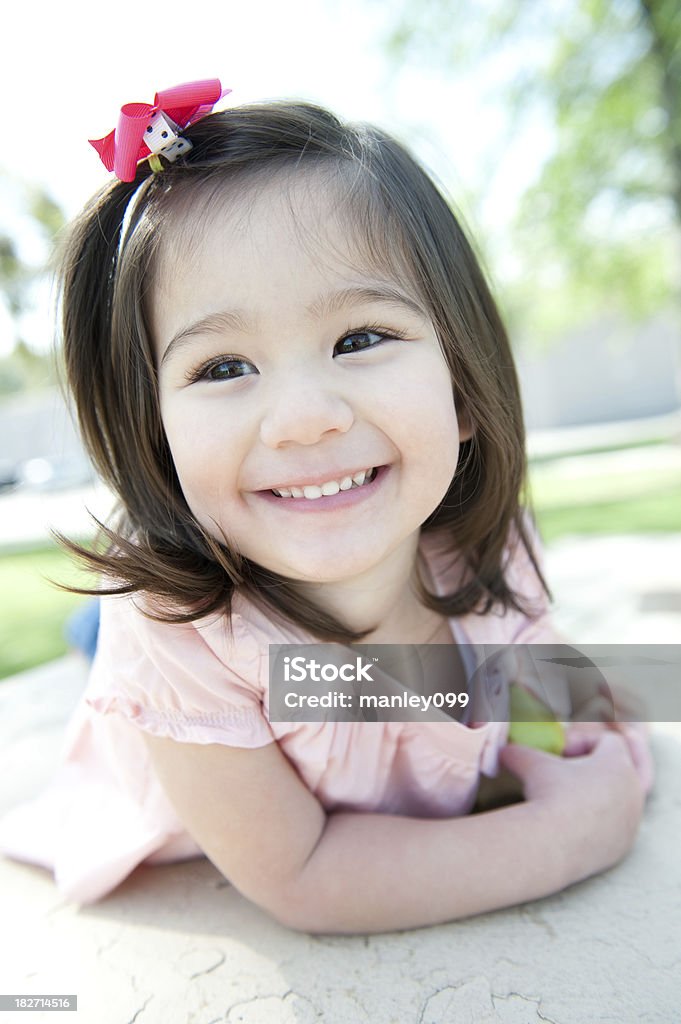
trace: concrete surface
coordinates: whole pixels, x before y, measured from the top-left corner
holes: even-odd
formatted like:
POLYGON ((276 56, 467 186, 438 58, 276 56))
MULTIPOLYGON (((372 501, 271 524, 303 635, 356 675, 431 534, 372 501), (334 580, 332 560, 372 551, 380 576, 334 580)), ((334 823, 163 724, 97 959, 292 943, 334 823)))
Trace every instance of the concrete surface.
MULTIPOLYGON (((78 994, 77 1020, 85 1024, 355 1024, 540 1024, 634 1024, 674 1024, 681 1019, 681 789, 681 724, 657 725, 652 740, 658 775, 633 853, 612 871, 543 900, 461 922, 370 937, 309 936, 285 930, 240 896, 206 860, 165 867, 141 867, 105 901, 85 909, 63 903, 46 871, 0 859, 0 993, 78 994)), ((559 600, 556 620, 575 642, 681 642, 681 537, 563 541, 547 552, 547 573, 559 600)), ((0 684, 0 811, 38 791, 48 780, 58 757, 63 725, 85 682, 85 664, 75 655, 0 684)), ((0 1022, 55 1019, 52 1013, 7 1013, 0 1022)))
POLYGON ((554 596, 553 617, 556 624, 573 642, 587 644, 681 644, 681 535, 660 534, 643 536, 565 537, 548 546, 546 552, 546 577, 554 596))

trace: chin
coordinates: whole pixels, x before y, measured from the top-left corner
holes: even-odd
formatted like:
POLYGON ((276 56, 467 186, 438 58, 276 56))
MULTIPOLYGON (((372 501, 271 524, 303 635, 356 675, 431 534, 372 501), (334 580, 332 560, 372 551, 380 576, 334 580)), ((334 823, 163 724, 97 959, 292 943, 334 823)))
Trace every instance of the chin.
POLYGON ((290 579, 308 583, 328 584, 342 582, 361 575, 375 567, 376 563, 375 558, 360 559, 334 556, 327 558, 304 558, 293 560, 286 566, 271 566, 272 570, 290 579))

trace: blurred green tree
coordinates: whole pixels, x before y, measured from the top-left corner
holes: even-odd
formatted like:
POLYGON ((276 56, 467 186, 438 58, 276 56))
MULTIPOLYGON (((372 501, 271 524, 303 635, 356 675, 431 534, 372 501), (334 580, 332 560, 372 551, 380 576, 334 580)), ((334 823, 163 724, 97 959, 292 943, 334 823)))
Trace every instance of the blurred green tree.
POLYGON ((19 213, 18 222, 8 223, 8 217, 0 227, 0 299, 6 307, 10 321, 14 326, 14 335, 10 340, 12 351, 0 359, 0 395, 55 381, 51 356, 33 350, 22 337, 21 318, 34 307, 36 286, 47 274, 54 239, 65 223, 65 216, 60 206, 43 190, 35 186, 16 183, 4 175, 0 183, 8 205, 12 204, 14 214, 19 213), (27 231, 39 239, 41 255, 28 260, 23 253, 19 236, 24 224, 27 231))
POLYGON ((396 18, 386 44, 395 62, 439 63, 452 71, 486 67, 509 114, 506 138, 492 140, 498 165, 505 145, 511 145, 526 124, 539 120, 551 138, 550 155, 533 168, 534 153, 528 151, 528 183, 512 225, 513 246, 521 261, 515 279, 508 280, 505 297, 511 315, 532 298, 538 327, 549 334, 604 307, 641 318, 671 304, 681 306, 679 243, 681 227, 681 6, 677 0, 482 0, 472 5, 455 5, 446 0, 409 0, 396 18))

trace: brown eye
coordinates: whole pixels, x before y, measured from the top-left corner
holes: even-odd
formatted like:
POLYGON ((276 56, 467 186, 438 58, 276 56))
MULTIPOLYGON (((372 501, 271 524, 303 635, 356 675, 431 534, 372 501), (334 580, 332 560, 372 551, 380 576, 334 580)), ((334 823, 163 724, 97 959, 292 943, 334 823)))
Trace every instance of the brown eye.
POLYGON ((334 354, 349 354, 371 348, 375 347, 388 338, 388 335, 373 331, 359 331, 347 335, 337 343, 334 349, 334 354))
POLYGON ((201 379, 212 381, 221 381, 238 378, 245 375, 252 373, 254 369, 250 363, 245 360, 237 359, 224 359, 209 366, 201 373, 201 379))

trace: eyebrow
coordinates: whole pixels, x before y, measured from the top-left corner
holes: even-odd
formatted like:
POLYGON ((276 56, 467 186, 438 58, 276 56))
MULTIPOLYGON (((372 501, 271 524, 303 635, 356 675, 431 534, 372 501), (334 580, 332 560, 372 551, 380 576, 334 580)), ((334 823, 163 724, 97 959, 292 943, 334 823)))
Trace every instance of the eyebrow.
MULTIPOLYGON (((308 306, 306 311, 309 319, 316 321, 340 311, 352 304, 365 303, 381 303, 394 306, 406 310, 422 319, 428 319, 428 315, 422 305, 396 287, 386 284, 377 284, 369 286, 351 286, 321 297, 308 306)), ((243 310, 224 310, 209 314, 182 328, 173 336, 164 353, 161 360, 162 365, 194 338, 199 335, 221 333, 227 331, 246 333, 255 331, 255 323, 249 319, 243 310)))

